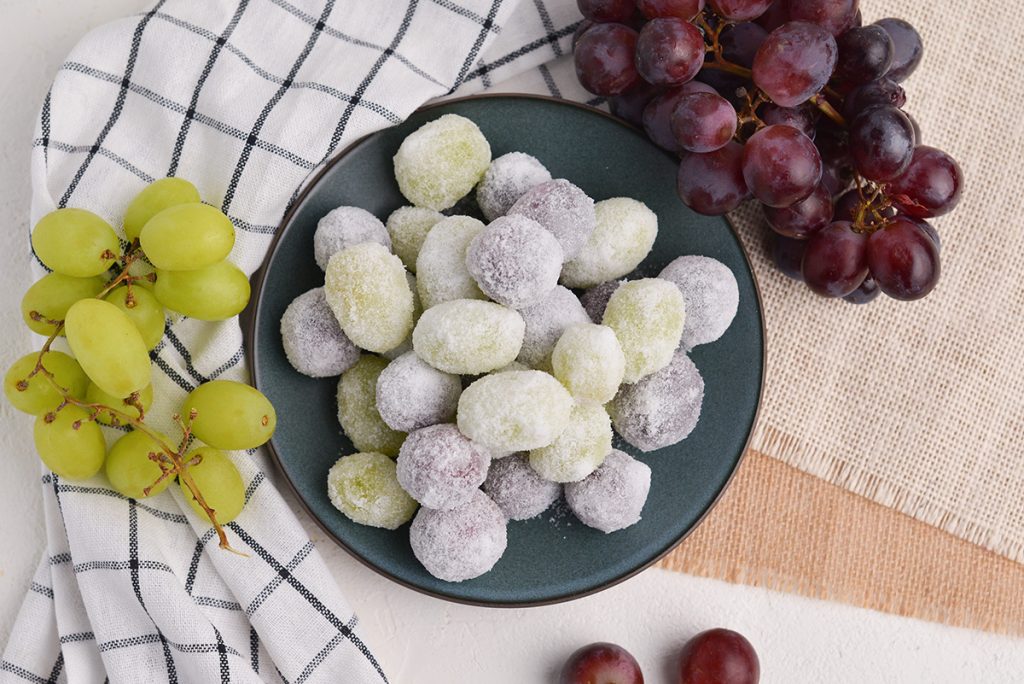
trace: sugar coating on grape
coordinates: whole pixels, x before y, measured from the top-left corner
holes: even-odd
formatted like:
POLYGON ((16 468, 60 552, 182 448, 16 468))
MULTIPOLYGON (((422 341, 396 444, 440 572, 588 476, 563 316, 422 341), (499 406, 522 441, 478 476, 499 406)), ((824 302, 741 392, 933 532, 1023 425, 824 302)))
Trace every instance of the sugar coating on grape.
POLYGON ((505 216, 495 220, 472 240, 466 254, 466 266, 482 292, 495 301, 515 309, 521 309, 537 303, 551 292, 557 284, 562 264, 561 247, 552 234, 535 221, 523 216, 505 216))
POLYGON ((498 453, 530 450, 551 444, 568 426, 573 408, 573 400, 568 391, 552 376, 539 370, 500 372, 477 380, 464 390, 460 399, 457 415, 458 427, 466 436, 498 453))
POLYGON ((585 479, 565 486, 566 501, 573 512, 584 524, 607 533, 623 529, 639 522, 650 489, 651 479, 651 469, 645 464, 618 450, 613 450, 606 458, 602 466, 585 479))
POLYGON ((393 212, 387 219, 386 228, 389 235, 394 253, 398 256, 409 271, 416 273, 416 261, 424 240, 432 227, 446 217, 442 213, 423 207, 403 206, 393 212))
POLYGON ((341 328, 353 343, 366 351, 385 352, 401 344, 413 328, 414 299, 401 261, 377 243, 363 243, 345 249, 331 257, 327 270, 325 282, 326 299, 341 328))
POLYGON ((580 296, 580 300, 584 308, 594 323, 601 323, 608 302, 612 295, 625 280, 609 280, 594 286, 588 289, 580 296))
POLYGON ((411 432, 403 444, 397 462, 398 481, 407 492, 422 505, 439 510, 449 510, 467 503, 485 480, 491 459, 490 453, 483 447, 476 444, 462 434, 454 424, 436 424, 411 432))
POLYGON ((395 176, 402 194, 414 205, 439 211, 452 207, 459 199, 468 194, 481 179, 491 161, 491 152, 489 144, 476 124, 462 116, 447 114, 420 127, 403 141, 394 158, 395 176))
POLYGON ((561 245, 563 263, 576 258, 593 234, 597 221, 594 201, 575 185, 565 179, 556 179, 539 184, 527 191, 508 211, 508 215, 520 215, 528 217, 536 221, 553 234, 561 245))
POLYGON ((444 302, 459 299, 486 299, 467 269, 466 254, 471 241, 484 229, 484 224, 479 220, 466 216, 451 216, 440 221, 431 228, 420 249, 416 266, 418 294, 424 308, 428 309, 444 302))
POLYGON ((644 203, 628 198, 613 198, 598 202, 595 206, 597 226, 578 255, 563 267, 562 284, 575 288, 589 288, 606 281, 621 278, 635 269, 649 253, 657 236, 658 228, 657 216, 644 203))
POLYGON ((321 287, 310 290, 293 300, 283 314, 280 326, 284 351, 289 361, 298 372, 314 378, 338 376, 358 361, 361 352, 342 331, 326 300, 325 290, 321 287))
POLYGON ((436 510, 424 507, 419 510, 410 528, 410 542, 414 555, 431 575, 448 582, 459 582, 477 577, 491 570, 504 553, 507 545, 507 520, 499 507, 483 491, 475 490, 468 502, 452 510, 436 510))
POLYGON ((699 421, 704 393, 704 382, 698 370, 690 358, 680 350, 673 357, 669 365, 631 385, 623 385, 609 407, 615 429, 628 443, 644 452, 648 452, 678 443, 690 434, 699 421))
POLYGON ((491 464, 484 486, 484 490, 510 520, 525 520, 535 517, 547 509, 560 497, 562 487, 557 483, 542 479, 531 466, 525 454, 515 454, 491 464))
POLYGON ((666 280, 649 278, 624 283, 613 294, 608 303, 602 322, 614 331, 619 341, 626 359, 624 382, 632 383, 668 365, 679 343, 685 322, 685 304, 679 289, 666 280))
POLYGON ((338 419, 343 431, 358 451, 367 452, 379 452, 389 456, 396 456, 405 437, 405 433, 391 429, 382 419, 376 407, 376 388, 379 377, 388 364, 386 360, 370 354, 363 354, 354 366, 343 373, 339 381, 337 391, 338 419))
POLYGON ((570 326, 580 323, 587 323, 590 319, 577 297, 565 287, 557 286, 548 296, 532 306, 519 310, 525 322, 524 342, 518 360, 530 367, 542 370, 549 370, 551 366, 551 354, 562 333, 570 326))
POLYGON ((553 374, 570 392, 577 401, 591 401, 602 405, 613 399, 621 383, 625 370, 625 357, 617 337, 612 329, 606 326, 590 323, 571 325, 560 337, 552 354, 553 374))
POLYGON ((390 251, 392 243, 384 224, 371 213, 358 207, 342 206, 331 211, 319 220, 314 235, 314 254, 316 262, 321 269, 326 271, 329 260, 335 254, 348 247, 368 242, 378 243, 390 251))
POLYGON ((686 351, 698 345, 718 340, 729 327, 737 312, 739 297, 737 281, 731 270, 721 262, 709 257, 697 255, 679 256, 667 265, 658 276, 675 284, 682 294, 685 303, 686 319, 681 340, 681 348, 686 351))
POLYGON ((525 323, 519 313, 495 303, 475 300, 459 299, 440 304, 426 310, 413 330, 413 346, 416 353, 430 365, 444 372, 462 375, 474 375, 488 372, 511 363, 519 353, 522 345, 525 323))
POLYGON ((595 403, 579 403, 574 406, 567 427, 550 445, 531 450, 529 454, 530 465, 542 478, 555 482, 573 482, 581 480, 598 468, 612 449, 612 429, 610 419, 604 407, 595 403))
POLYGON ((356 523, 393 530, 412 519, 418 507, 416 501, 403 490, 397 479, 395 462, 383 453, 363 452, 341 457, 328 471, 327 488, 331 503, 341 512, 356 523))
POLYGON ((520 152, 511 152, 493 159, 477 188, 476 195, 477 202, 487 221, 492 221, 499 217, 504 216, 516 201, 529 190, 538 184, 551 180, 552 176, 543 164, 533 156, 520 152))
POLYGON ((450 421, 454 419, 461 390, 461 379, 457 376, 437 370, 418 357, 414 351, 410 351, 392 361, 378 376, 376 388, 376 406, 381 417, 391 429, 407 432, 428 426, 450 421))

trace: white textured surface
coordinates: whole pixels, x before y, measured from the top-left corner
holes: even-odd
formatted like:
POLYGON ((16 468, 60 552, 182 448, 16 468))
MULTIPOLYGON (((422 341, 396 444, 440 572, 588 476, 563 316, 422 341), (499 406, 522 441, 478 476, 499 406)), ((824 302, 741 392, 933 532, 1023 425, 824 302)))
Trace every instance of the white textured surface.
MULTIPOLYGON (((982 682, 1019 682, 1024 671, 1024 640, 961 630, 773 592, 653 570, 594 597, 555 607, 519 610, 479 609, 444 603, 396 586, 362 567, 329 541, 305 518, 306 525, 362 619, 367 637, 394 682, 515 684, 552 681, 563 658, 577 646, 595 640, 614 640, 628 647, 642 663, 649 683, 669 682, 672 656, 685 638, 702 629, 722 625, 745 632, 760 652, 765 683, 982 682)), ((27 235, 29 143, 37 108, 60 61, 79 36, 94 25, 149 5, 139 0, 0 0, 0 226, 15 242, 27 235)), ((30 421, 0 402, 0 457, 4 458, 0 487, 0 646, 4 643, 42 546, 42 516, 37 482, 38 468, 31 446, 30 421)), ((0 257, 0 369, 30 349, 30 334, 21 327, 17 304, 28 280, 27 243, 12 243, 0 257)))

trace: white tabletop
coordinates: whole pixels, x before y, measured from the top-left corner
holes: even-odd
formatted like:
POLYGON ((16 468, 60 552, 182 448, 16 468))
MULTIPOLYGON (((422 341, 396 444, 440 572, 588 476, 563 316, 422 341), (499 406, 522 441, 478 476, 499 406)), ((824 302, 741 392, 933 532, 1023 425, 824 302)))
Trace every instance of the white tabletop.
MULTIPOLYGON (((402 588, 362 567, 329 541, 303 516, 310 533, 360 617, 365 635, 393 682, 517 684, 554 681, 562 660, 578 646, 594 641, 615 641, 627 647, 640 661, 649 684, 673 682, 670 668, 680 645, 696 632, 721 625, 743 632, 758 649, 765 683, 968 682, 1020 682, 1024 671, 1024 641, 892 616, 852 607, 653 569, 596 596, 552 607, 512 610, 471 608, 436 600, 402 588)), ((27 236, 29 146, 37 109, 62 57, 88 28, 152 4, 141 0, 0 0, 0 226, 17 241, 27 236)), ((30 420, 0 401, 0 604, 0 651, 6 642, 31 575, 44 546, 38 463, 33 453, 30 420)), ((30 281, 26 244, 5 250, 0 258, 0 369, 5 369, 33 343, 20 321, 18 300, 30 281)))

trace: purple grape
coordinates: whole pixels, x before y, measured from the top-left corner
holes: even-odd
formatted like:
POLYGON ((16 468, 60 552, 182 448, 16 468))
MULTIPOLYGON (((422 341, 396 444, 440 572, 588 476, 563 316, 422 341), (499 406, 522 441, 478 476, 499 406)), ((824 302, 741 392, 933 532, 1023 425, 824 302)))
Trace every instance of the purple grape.
POLYGON ((671 117, 671 132, 681 148, 688 151, 701 153, 714 151, 724 146, 732 139, 737 127, 737 114, 732 105, 724 98, 717 94, 697 92, 682 96, 671 117))
POLYGON ((575 50, 580 39, 587 30, 598 23, 588 19, 582 19, 579 23, 574 31, 572 41, 572 48, 575 50))
POLYGON ((653 98, 644 109, 642 116, 642 124, 652 142, 664 149, 679 153, 680 149, 671 130, 671 117, 682 96, 689 93, 700 92, 715 93, 714 88, 695 80, 678 87, 666 90, 653 98))
POLYGON ((903 112, 894 107, 884 106, 870 109, 859 114, 850 124, 850 148, 855 166, 862 176, 870 180, 881 181, 892 179, 905 171, 910 164, 914 151, 914 133, 912 124, 903 112))
POLYGON ((922 132, 920 127, 918 123, 914 117, 910 114, 904 110, 904 115, 908 118, 911 123, 913 127, 914 133, 914 137, 915 145, 921 145, 922 141, 922 132))
POLYGON ((932 147, 922 145, 915 148, 909 166, 903 173, 888 184, 887 191, 895 203, 904 213, 916 218, 929 218, 942 215, 952 210, 959 201, 963 183, 963 175, 958 163, 946 153, 932 147))
POLYGON ((860 305, 869 303, 875 300, 879 295, 881 291, 873 277, 869 274, 859 286, 851 293, 843 297, 843 300, 850 303, 860 305))
POLYGON ((752 68, 754 83, 769 96, 775 104, 785 107, 793 107, 806 101, 821 90, 831 76, 837 60, 837 46, 832 34, 819 26, 804 22, 795 21, 784 24, 772 32, 757 51, 752 68))
POLYGON ((835 36, 840 35, 853 25, 858 11, 859 0, 784 0, 790 20, 810 22, 820 26, 835 36))
POLYGON ((759 108, 758 116, 763 122, 769 125, 787 125, 797 129, 813 141, 816 135, 816 110, 806 106, 792 107, 783 107, 770 103, 766 103, 759 108))
POLYGON ((691 81, 704 63, 705 49, 703 35, 692 23, 676 18, 659 18, 649 21, 641 30, 636 43, 636 52, 635 63, 637 72, 648 82, 655 85, 671 86, 678 85, 691 81))
POLYGON ((900 108, 906 103, 906 94, 902 87, 895 82, 887 78, 882 78, 870 82, 851 91, 846 97, 843 104, 842 114, 849 122, 862 112, 878 106, 892 106, 900 108))
POLYGON ((617 95, 627 91, 640 80, 634 64, 634 55, 636 50, 637 34, 634 30, 620 24, 608 23, 593 26, 581 36, 574 53, 575 66, 578 79, 583 87, 596 95, 607 96, 617 95))
POLYGON ((833 206, 833 216, 836 221, 848 221, 853 222, 857 219, 857 214, 861 206, 862 200, 861 195, 857 188, 853 188, 843 193, 834 199, 833 206))
POLYGON ((918 219, 911 217, 903 217, 907 220, 911 221, 920 227, 922 231, 930 237, 936 245, 937 250, 941 253, 941 239, 939 234, 933 225, 922 219, 918 219))
POLYGON ((803 282, 802 263, 804 254, 807 244, 807 240, 799 240, 783 236, 773 231, 767 231, 769 235, 772 260, 778 270, 790 278, 803 282))
POLYGON ((700 12, 705 6, 705 0, 636 0, 636 6, 646 19, 653 19, 663 17, 674 17, 685 20, 690 20, 700 12))
POLYGON ((720 17, 732 21, 750 21, 756 19, 765 13, 772 4, 773 0, 708 0, 711 7, 720 17))
POLYGON ((640 80, 633 88, 619 95, 609 98, 609 108, 613 114, 638 127, 643 127, 643 112, 649 102, 660 92, 658 88, 640 80))
POLYGON ((585 18, 599 23, 620 22, 627 22, 633 17, 636 7, 634 0, 577 0, 578 8, 585 18))
POLYGON ((874 23, 879 26, 887 32, 891 38, 894 46, 893 60, 887 76, 894 81, 900 82, 906 79, 918 66, 923 56, 923 44, 920 36, 911 24, 901 19, 891 18, 885 18, 874 23))
POLYGON ((906 301, 919 299, 927 295, 937 284, 941 272, 939 250, 934 240, 913 221, 899 217, 885 227, 871 234, 867 246, 867 261, 871 272, 883 292, 893 298, 906 301))
POLYGON ((757 51, 767 38, 769 34, 764 28, 753 22, 743 22, 729 25, 720 33, 719 40, 724 60, 748 68, 752 67, 757 51))
POLYGON ((748 139, 743 156, 743 174, 748 188, 759 201, 771 207, 787 207, 809 196, 818 184, 822 173, 822 165, 819 153, 810 139, 794 128, 782 125, 764 127, 748 139))
POLYGON ((677 188, 679 196, 687 206, 699 213, 707 215, 721 215, 738 207, 741 202, 749 196, 742 168, 744 149, 742 144, 732 141, 717 151, 706 153, 683 153, 677 178, 677 188))
POLYGON ((785 5, 784 0, 775 0, 764 13, 755 21, 769 33, 790 20, 785 5))
POLYGON ((868 273, 867 246, 868 241, 865 235, 853 231, 849 222, 838 220, 811 237, 807 242, 802 263, 802 271, 806 284, 817 294, 829 297, 843 297, 854 291, 864 280, 868 273))
POLYGON ((876 25, 851 29, 837 38, 838 58, 834 75, 834 80, 847 86, 858 86, 885 76, 893 61, 894 48, 892 40, 887 32, 883 28, 876 25))
POLYGON ((764 212, 766 219, 773 230, 782 235, 801 240, 806 239, 827 226, 832 222, 833 214, 832 195, 820 184, 807 198, 788 207, 779 208, 765 207, 764 212))

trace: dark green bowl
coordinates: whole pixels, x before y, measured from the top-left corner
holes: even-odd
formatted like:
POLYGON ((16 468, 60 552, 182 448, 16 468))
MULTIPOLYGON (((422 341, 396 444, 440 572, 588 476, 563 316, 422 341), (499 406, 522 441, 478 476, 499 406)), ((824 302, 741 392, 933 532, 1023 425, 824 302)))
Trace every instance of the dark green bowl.
POLYGON ((284 220, 256 284, 254 316, 247 338, 255 385, 269 397, 279 413, 271 453, 310 514, 335 541, 367 565, 403 585, 449 600, 496 606, 518 606, 557 602, 599 591, 640 571, 676 546, 703 518, 727 486, 745 451, 759 408, 764 366, 764 332, 757 285, 739 240, 724 219, 699 216, 683 206, 675 193, 676 162, 638 132, 596 109, 549 98, 498 95, 472 97, 423 108, 401 125, 361 139, 334 159, 299 199, 284 220), (704 377, 706 388, 701 420, 691 435, 678 445, 639 457, 653 469, 652 487, 639 524, 608 535, 580 524, 561 503, 537 519, 509 524, 507 551, 491 572, 470 581, 448 584, 429 575, 411 553, 407 526, 393 532, 354 524, 332 506, 326 492, 326 473, 340 455, 355 451, 336 421, 335 379, 311 379, 293 371, 283 352, 278 322, 292 298, 323 283, 323 274, 314 262, 312 240, 318 218, 339 205, 359 205, 382 219, 406 202, 400 194, 392 174, 392 158, 403 138, 424 123, 446 113, 457 113, 475 121, 490 142, 494 156, 517 150, 537 156, 556 177, 568 178, 597 200, 623 195, 644 201, 659 217, 659 237, 638 275, 651 276, 678 255, 701 254, 717 258, 732 269, 739 284, 740 304, 736 319, 720 341, 695 348, 691 356, 704 377))

